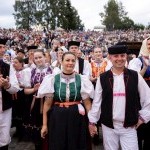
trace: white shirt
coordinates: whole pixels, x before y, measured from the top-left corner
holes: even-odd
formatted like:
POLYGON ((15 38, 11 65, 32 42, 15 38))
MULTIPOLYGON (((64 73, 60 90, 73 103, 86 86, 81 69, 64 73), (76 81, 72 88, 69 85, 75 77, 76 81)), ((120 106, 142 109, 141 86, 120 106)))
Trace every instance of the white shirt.
MULTIPOLYGON (((84 75, 88 76, 89 78, 91 75, 91 67, 90 63, 86 60, 84 60, 83 74, 84 75)), ((75 72, 79 73, 79 61, 77 58, 74 70, 75 72)))
MULTIPOLYGON (((38 90, 38 97, 43 98, 41 97, 48 96, 52 96, 54 92, 54 79, 55 75, 54 74, 50 74, 46 76, 42 82, 38 90)), ((94 88, 91 82, 88 78, 88 77, 84 75, 80 75, 81 79, 81 91, 80 89, 81 96, 83 100, 89 97, 92 98, 93 98, 94 92, 94 88)), ((61 78, 61 81, 65 83, 67 82, 67 75, 66 78, 64 74, 61 78)), ((75 76, 74 78, 70 78, 68 81, 68 83, 74 82, 75 80, 75 76)), ((69 98, 70 92, 71 91, 67 91, 70 89, 67 89, 66 95, 67 93, 66 97, 69 98)))
POLYGON ((129 63, 128 68, 136 71, 139 72, 141 71, 142 63, 140 59, 138 58, 133 58, 129 63))
POLYGON ((119 75, 113 74, 114 81, 113 88, 113 120, 115 120, 123 122, 125 118, 124 119, 125 115, 125 100, 126 102, 125 95, 125 90, 124 77, 123 79, 124 74, 122 73, 119 75))
MULTIPOLYGON (((125 101, 125 96, 123 96, 125 92, 124 85, 123 73, 119 75, 113 75, 114 79, 113 92, 114 97, 113 98, 113 120, 118 121, 124 121, 125 115, 125 105, 126 99, 125 101)), ((140 98, 141 110, 139 111, 139 115, 143 118, 145 123, 147 123, 150 119, 150 89, 146 83, 143 78, 139 73, 138 75, 138 90, 140 98)), ((94 97, 92 107, 88 114, 89 120, 90 122, 97 123, 98 119, 99 120, 101 112, 102 92, 102 87, 100 81, 100 76, 97 81, 94 97)))

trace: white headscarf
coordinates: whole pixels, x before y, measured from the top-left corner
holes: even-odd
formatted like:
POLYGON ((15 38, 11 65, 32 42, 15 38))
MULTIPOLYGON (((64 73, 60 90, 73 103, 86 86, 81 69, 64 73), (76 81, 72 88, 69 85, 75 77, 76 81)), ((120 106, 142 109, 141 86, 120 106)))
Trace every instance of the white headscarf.
POLYGON ((150 53, 147 48, 147 39, 150 39, 150 37, 146 38, 145 40, 143 40, 141 48, 139 54, 139 56, 148 56, 149 58, 150 53))

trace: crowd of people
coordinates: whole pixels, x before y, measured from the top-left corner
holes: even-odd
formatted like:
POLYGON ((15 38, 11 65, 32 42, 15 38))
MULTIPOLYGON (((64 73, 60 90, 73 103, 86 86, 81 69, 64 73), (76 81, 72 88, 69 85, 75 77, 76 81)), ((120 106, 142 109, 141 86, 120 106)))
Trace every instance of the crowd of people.
POLYGON ((16 127, 16 131, 15 135, 20 140, 33 141, 36 150, 92 150, 92 140, 96 135, 103 134, 103 144, 105 150, 118 150, 120 146, 122 150, 149 150, 150 146, 149 142, 150 138, 150 59, 150 30, 138 31, 129 30, 127 31, 104 31, 100 32, 92 31, 45 31, 24 30, 4 29, 0 29, 0 150, 8 150, 9 143, 11 142, 10 131, 10 127, 16 127), (139 53, 138 57, 135 56, 128 62, 127 45, 118 45, 118 43, 127 41, 134 42, 139 42, 143 41, 139 53), (102 133, 99 133, 99 127, 102 127, 102 133))

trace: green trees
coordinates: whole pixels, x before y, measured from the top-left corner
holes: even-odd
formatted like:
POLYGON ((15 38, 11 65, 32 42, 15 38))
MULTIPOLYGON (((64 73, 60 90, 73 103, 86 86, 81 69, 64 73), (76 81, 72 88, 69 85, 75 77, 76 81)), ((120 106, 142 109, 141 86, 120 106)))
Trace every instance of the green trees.
POLYGON ((16 1, 14 8, 16 13, 14 15, 16 21, 16 25, 18 28, 22 28, 29 29, 31 25, 35 24, 36 20, 35 21, 35 16, 34 16, 36 9, 36 5, 35 1, 30 2, 32 1, 30 0, 26 1, 20 0, 22 1, 16 1))
POLYGON ((65 29, 68 30, 72 30, 70 29, 77 30, 82 29, 84 25, 82 24, 79 16, 77 11, 71 4, 70 0, 17 0, 14 6, 15 14, 14 12, 14 17, 16 21, 16 26, 19 28, 24 28, 29 29, 32 25, 36 25, 40 24, 47 27, 47 29, 55 29, 56 27, 60 27, 65 29))
POLYGON ((105 27, 109 30, 112 30, 118 28, 118 26, 119 26, 121 22, 119 11, 119 7, 115 0, 109 0, 108 4, 104 6, 105 13, 102 13, 100 14, 103 19, 103 24, 107 26, 105 27))
MULTIPOLYGON (((124 7, 122 3, 120 2, 115 1, 117 0, 109 0, 107 4, 104 7, 104 12, 100 13, 100 15, 102 19, 102 24, 105 25, 107 30, 121 29, 125 29, 125 30, 133 28, 131 29, 137 29, 137 25, 133 23, 135 22, 127 16, 127 12, 124 9, 124 7)), ((139 26, 142 27, 143 29, 143 26, 139 26)))
POLYGON ((57 9, 58 7, 57 14, 58 22, 57 26, 59 26, 67 30, 73 29, 71 30, 81 29, 82 24, 80 18, 76 9, 72 6, 71 7, 71 3, 70 0, 59 0, 58 2, 57 9))

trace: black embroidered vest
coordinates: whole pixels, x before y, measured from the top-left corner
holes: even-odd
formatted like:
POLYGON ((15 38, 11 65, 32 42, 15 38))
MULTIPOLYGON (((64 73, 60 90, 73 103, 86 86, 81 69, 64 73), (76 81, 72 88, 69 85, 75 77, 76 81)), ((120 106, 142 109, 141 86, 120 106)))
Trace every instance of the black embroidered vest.
POLYGON ((84 59, 80 58, 78 58, 79 62, 79 74, 83 74, 84 64, 84 59))
MULTIPOLYGON (((12 107, 12 95, 3 88, 1 88, 2 92, 2 109, 3 111, 12 107)), ((10 75, 9 74, 10 66, 7 64, 2 61, 4 60, 0 60, 0 72, 3 76, 3 78, 7 78, 5 77, 10 75)))
MULTIPOLYGON (((141 107, 140 108, 140 103, 138 91, 138 76, 137 72, 130 70, 125 68, 124 73, 125 91, 126 95, 126 99, 125 114, 124 127, 129 127, 135 125, 138 121, 138 113, 141 107)), ((100 75, 100 80, 102 87, 103 91, 102 92, 102 99, 101 110, 101 114, 100 119, 101 123, 111 128, 115 128, 113 126, 113 122, 112 118, 113 118, 112 114, 113 108, 112 110, 113 102, 113 75, 111 70, 108 71, 100 75)))

